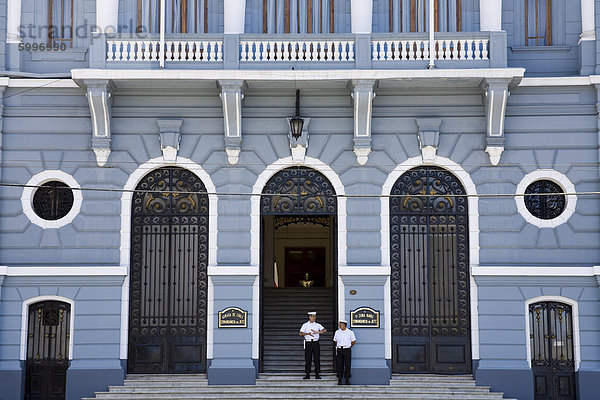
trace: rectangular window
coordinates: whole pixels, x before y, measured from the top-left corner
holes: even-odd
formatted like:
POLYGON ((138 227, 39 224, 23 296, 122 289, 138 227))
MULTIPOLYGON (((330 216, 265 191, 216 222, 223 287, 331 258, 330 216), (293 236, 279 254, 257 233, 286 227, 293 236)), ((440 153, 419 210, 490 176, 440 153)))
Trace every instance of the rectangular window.
MULTIPOLYGON (((389 32, 427 32, 429 20, 429 0, 387 0, 389 3, 389 32)), ((436 32, 460 32, 462 28, 461 14, 462 0, 434 0, 434 28, 436 32)))
MULTIPOLYGON (((166 0, 166 20, 165 33, 208 33, 208 4, 209 0, 166 0)), ((137 8, 138 32, 159 33, 160 25, 160 0, 138 0, 137 8)))
POLYGON ((72 47, 73 43, 73 0, 48 0, 49 29, 48 34, 50 43, 65 43, 72 47))
POLYGON ((525 44, 528 46, 550 46, 552 43, 551 4, 551 0, 525 0, 525 44))
POLYGON ((335 0, 263 0, 263 33, 290 33, 294 34, 327 33, 334 33, 334 18, 335 0))

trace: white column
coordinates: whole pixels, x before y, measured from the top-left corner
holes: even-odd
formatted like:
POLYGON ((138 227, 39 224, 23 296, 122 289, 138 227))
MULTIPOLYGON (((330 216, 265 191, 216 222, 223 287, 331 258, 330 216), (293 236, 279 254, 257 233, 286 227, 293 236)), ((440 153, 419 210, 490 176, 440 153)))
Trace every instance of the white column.
POLYGON ((429 62, 428 69, 432 69, 435 68, 435 54, 436 49, 435 42, 435 19, 434 4, 434 0, 429 0, 429 24, 428 22, 429 28, 429 62))
POLYGON ((581 0, 582 23, 582 27, 581 40, 584 41, 591 40, 595 40, 595 23, 594 25, 595 17, 595 13, 594 0, 581 0))
POLYGON ((98 33, 117 33, 118 29, 118 10, 119 0, 96 0, 96 22, 98 33))
POLYGON ((480 31, 502 31, 502 0, 479 0, 480 8, 480 31))
POLYGON ((246 0, 224 0, 224 34, 243 34, 245 29, 245 20, 246 0))
POLYGON ((351 28, 353 34, 368 34, 372 33, 372 10, 373 0, 351 0, 351 28))
POLYGON ((22 39, 20 35, 19 29, 21 22, 21 0, 8 0, 7 32, 7 43, 20 43, 22 39))
POLYGON ((160 13, 161 17, 159 30, 160 32, 160 48, 159 55, 160 59, 159 61, 161 70, 165 67, 165 41, 166 19, 166 5, 165 0, 160 0, 160 13))

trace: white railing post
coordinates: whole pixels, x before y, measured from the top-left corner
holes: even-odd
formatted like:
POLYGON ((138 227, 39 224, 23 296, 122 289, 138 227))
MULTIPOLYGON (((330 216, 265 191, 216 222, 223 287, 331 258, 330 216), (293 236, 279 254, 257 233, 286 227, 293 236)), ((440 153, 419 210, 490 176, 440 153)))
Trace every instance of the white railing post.
POLYGON ((372 33, 372 12, 373 0, 351 0, 351 28, 353 34, 368 34, 372 33))
POLYGON ((435 68, 434 58, 435 60, 435 40, 434 42, 435 21, 434 0, 429 0, 429 43, 430 47, 429 52, 429 62, 428 69, 435 68))
POLYGON ((165 0, 160 0, 161 17, 160 24, 160 48, 159 52, 160 62, 160 67, 162 70, 165 66, 165 41, 166 19, 166 5, 165 0))

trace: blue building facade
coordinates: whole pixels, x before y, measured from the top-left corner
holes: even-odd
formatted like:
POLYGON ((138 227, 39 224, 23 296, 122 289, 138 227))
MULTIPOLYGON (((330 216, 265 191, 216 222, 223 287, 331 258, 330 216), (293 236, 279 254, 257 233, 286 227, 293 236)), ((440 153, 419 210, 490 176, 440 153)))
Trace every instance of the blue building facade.
POLYGON ((593 399, 600 374, 600 273, 599 122, 600 46, 595 31, 600 24, 600 0, 448 0, 431 2, 419 0, 165 0, 0 0, 1 119, 0 135, 0 400, 23 398, 38 390, 57 391, 74 400, 123 382, 126 373, 207 373, 209 384, 252 384, 261 372, 287 372, 269 365, 269 342, 265 338, 272 296, 293 296, 301 279, 328 292, 324 314, 351 320, 351 312, 365 306, 380 313, 376 327, 354 327, 358 342, 353 354, 353 383, 388 384, 394 373, 473 374, 477 382, 519 399, 556 398, 593 399), (247 312, 244 326, 225 328, 218 313, 232 307, 247 312), (45 379, 52 373, 65 379, 45 379))

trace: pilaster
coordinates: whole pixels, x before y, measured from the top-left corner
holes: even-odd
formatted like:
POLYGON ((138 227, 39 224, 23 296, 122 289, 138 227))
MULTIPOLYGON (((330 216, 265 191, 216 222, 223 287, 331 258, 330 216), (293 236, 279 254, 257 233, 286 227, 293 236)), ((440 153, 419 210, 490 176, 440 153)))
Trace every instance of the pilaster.
POLYGON ((486 151, 489 156, 491 164, 495 166, 500 162, 501 155, 504 150, 504 123, 507 100, 509 95, 508 86, 511 80, 491 78, 485 80, 483 86, 484 94, 483 92, 486 120, 486 151))
POLYGON ((111 104, 110 81, 106 80, 86 80, 82 83, 86 86, 86 93, 88 100, 92 122, 92 149, 96 156, 98 166, 103 167, 106 163, 111 152, 111 104))
POLYGON ((357 158, 357 162, 361 165, 365 165, 371 152, 371 132, 372 110, 372 102, 376 95, 374 92, 375 80, 352 80, 353 90, 352 95, 354 102, 354 152, 357 158))
POLYGON ((480 31, 502 31, 502 0, 479 0, 480 8, 480 31))
POLYGON ((113 34, 118 32, 118 16, 119 0, 104 0, 100 1, 96 1, 96 22, 98 33, 113 34))
POLYGON ((241 116, 243 95, 242 91, 243 87, 243 81, 218 81, 221 88, 221 97, 223 109, 225 150, 227 154, 229 164, 234 165, 238 163, 241 150, 242 136, 242 120, 241 116))

